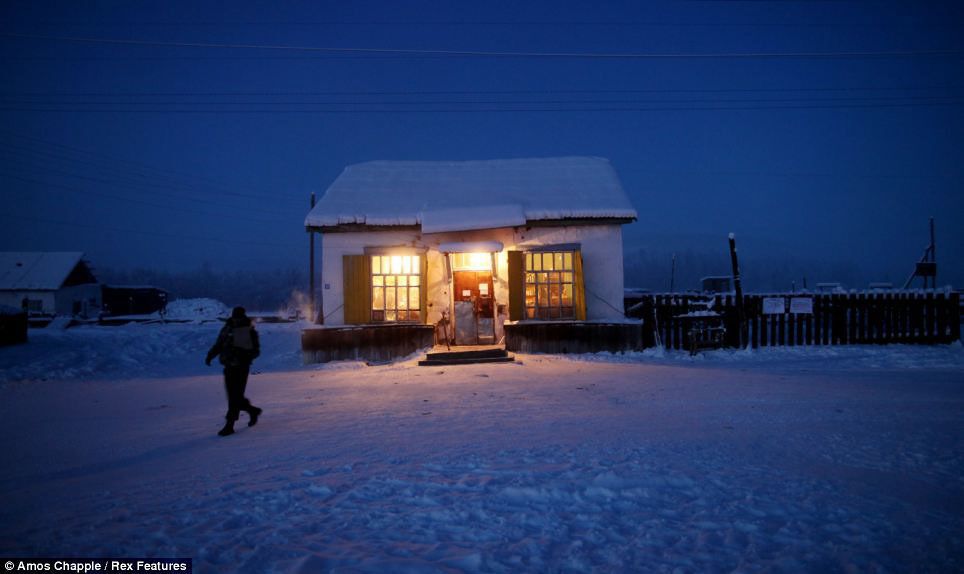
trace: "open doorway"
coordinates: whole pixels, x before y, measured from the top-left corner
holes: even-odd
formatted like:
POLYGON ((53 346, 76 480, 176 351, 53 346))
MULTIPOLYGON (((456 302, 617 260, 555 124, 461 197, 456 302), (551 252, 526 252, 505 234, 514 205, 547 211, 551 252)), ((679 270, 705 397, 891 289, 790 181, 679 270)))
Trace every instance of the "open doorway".
POLYGON ((453 309, 455 345, 488 345, 495 344, 495 316, 496 308, 492 266, 492 255, 488 253, 452 253, 451 260, 453 275, 453 309))

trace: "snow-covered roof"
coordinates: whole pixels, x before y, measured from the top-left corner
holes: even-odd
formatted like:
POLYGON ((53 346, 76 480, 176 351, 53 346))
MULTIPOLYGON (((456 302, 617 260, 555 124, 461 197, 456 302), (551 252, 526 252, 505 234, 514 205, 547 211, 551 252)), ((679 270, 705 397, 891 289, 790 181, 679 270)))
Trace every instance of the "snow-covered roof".
POLYGON ((517 226, 527 221, 573 219, 635 219, 637 215, 608 159, 594 157, 558 157, 553 158, 464 161, 375 161, 348 166, 332 184, 306 218, 305 226, 321 228, 350 224, 377 226, 398 226, 421 225, 423 232, 435 232, 517 226))
POLYGON ((55 290, 60 288, 71 272, 82 260, 83 253, 79 252, 0 252, 0 290, 55 290))

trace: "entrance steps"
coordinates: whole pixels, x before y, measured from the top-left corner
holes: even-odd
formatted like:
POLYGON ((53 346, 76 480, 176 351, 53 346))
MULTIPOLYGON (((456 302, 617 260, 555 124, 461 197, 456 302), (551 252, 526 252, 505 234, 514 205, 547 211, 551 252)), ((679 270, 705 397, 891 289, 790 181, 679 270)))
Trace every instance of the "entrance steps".
POLYGON ((418 366, 424 366, 460 365, 471 364, 513 362, 514 358, 503 348, 476 349, 469 347, 464 350, 457 350, 433 352, 429 352, 424 360, 419 360, 418 366))

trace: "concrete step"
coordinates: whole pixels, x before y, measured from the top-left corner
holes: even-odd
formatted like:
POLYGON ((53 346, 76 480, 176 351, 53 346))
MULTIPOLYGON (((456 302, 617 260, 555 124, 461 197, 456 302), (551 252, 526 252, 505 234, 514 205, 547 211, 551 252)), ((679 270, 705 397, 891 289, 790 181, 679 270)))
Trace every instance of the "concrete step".
POLYGON ((449 358, 445 359, 429 358, 419 361, 418 366, 435 366, 456 365, 477 364, 513 362, 515 357, 509 356, 501 356, 497 357, 483 357, 461 358, 449 358))
POLYGON ((431 352, 426 354, 426 360, 446 360, 459 359, 504 358, 509 356, 505 349, 497 348, 493 349, 471 350, 440 352, 431 352))

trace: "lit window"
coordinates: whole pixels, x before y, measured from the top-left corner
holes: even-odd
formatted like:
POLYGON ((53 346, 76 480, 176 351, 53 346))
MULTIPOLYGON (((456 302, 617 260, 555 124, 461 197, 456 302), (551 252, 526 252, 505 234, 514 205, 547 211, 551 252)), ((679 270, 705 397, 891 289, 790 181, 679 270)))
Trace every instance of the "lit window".
POLYGON ((452 253, 452 270, 492 271, 492 255, 489 253, 452 253))
POLYGON ((420 255, 376 255, 371 257, 372 281, 372 306, 371 315, 374 322, 421 321, 420 299, 421 280, 420 271, 420 255))
POLYGON ((575 319, 573 299, 574 295, 574 281, 573 252, 566 251, 562 252, 525 253, 525 302, 527 319, 575 319))

